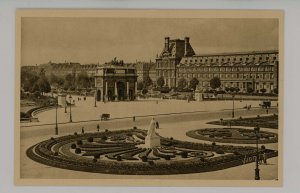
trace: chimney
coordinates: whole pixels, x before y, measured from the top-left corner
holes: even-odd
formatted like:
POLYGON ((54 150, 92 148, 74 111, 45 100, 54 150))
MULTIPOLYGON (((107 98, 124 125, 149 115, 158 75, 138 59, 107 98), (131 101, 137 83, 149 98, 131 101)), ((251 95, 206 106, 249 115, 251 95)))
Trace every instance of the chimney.
POLYGON ((169 42, 170 38, 169 37, 165 37, 165 50, 169 50, 169 42))
POLYGON ((189 42, 190 37, 189 39, 189 37, 186 37, 184 38, 185 42, 185 47, 184 52, 185 50, 184 55, 187 56, 187 50, 189 42))

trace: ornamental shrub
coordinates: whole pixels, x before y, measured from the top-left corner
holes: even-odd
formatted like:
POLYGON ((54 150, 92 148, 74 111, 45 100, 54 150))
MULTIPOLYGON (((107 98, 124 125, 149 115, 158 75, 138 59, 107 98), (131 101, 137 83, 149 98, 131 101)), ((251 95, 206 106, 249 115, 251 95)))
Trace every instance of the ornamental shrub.
POLYGON ((122 158, 119 154, 117 157, 117 161, 122 161, 122 158))
POLYGON ((187 158, 188 156, 188 152, 184 151, 182 152, 181 153, 181 157, 183 158, 187 158))
POLYGON ((101 140, 107 140, 108 139, 107 136, 103 136, 102 135, 101 140))
POLYGON ((74 135, 77 136, 79 134, 76 132, 74 132, 74 135))
POLYGON ((58 152, 56 152, 55 151, 54 156, 58 156, 58 152))
POLYGON ((88 137, 87 141, 89 142, 93 142, 93 137, 88 137))
POLYGON ((154 161, 153 160, 149 160, 148 163, 149 165, 153 166, 154 165, 154 161))
POLYGON ((95 159, 94 157, 93 162, 95 162, 96 164, 97 160, 96 157, 95 159))
POLYGON ((82 140, 78 140, 77 143, 77 145, 83 145, 83 144, 82 140))
POLYGON ((165 160, 170 160, 172 158, 168 155, 166 155, 165 158, 165 160))
POLYGON ((76 148, 75 151, 76 154, 80 154, 81 153, 81 149, 80 148, 76 148))
POLYGON ((141 159, 143 162, 147 162, 148 159, 147 156, 142 156, 141 159))
POLYGON ((108 132, 110 130, 106 129, 105 128, 105 132, 108 132))
POLYGON ((220 154, 224 154, 225 152, 223 150, 219 149, 215 151, 217 152, 215 153, 220 154))
POLYGON ((100 158, 100 154, 95 154, 94 157, 94 159, 99 159, 100 158))
POLYGON ((72 143, 74 144, 71 144, 71 149, 76 149, 76 144, 72 143))

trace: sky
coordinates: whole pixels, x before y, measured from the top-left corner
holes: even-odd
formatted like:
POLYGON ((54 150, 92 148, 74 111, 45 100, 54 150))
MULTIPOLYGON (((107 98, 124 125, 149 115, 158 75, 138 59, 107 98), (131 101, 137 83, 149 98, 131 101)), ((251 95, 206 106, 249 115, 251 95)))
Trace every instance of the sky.
POLYGON ((155 61, 156 55, 162 51, 164 46, 164 38, 168 36, 171 39, 184 39, 184 37, 190 37, 190 42, 196 54, 203 54, 248 51, 277 50, 279 42, 278 19, 229 19, 220 18, 206 19, 198 19, 145 18, 45 18, 22 18, 21 25, 21 65, 33 65, 46 63, 50 61, 55 62, 78 62, 82 64, 99 63, 101 64, 111 60, 115 57, 125 62, 146 61, 155 61))

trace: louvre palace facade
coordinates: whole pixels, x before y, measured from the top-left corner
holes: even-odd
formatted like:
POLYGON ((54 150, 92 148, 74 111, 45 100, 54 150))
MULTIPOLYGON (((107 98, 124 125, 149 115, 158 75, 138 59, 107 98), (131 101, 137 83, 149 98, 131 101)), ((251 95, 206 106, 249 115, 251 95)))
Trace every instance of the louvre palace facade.
POLYGON ((221 81, 221 88, 232 87, 239 88, 241 92, 246 92, 249 87, 255 92, 260 92, 263 88, 268 94, 278 88, 278 69, 279 59, 277 50, 233 53, 208 54, 204 55, 196 55, 187 36, 184 40, 176 39, 171 41, 169 37, 165 37, 165 45, 163 50, 156 60, 156 73, 157 77, 164 77, 166 86, 171 87, 175 87, 181 79, 185 79, 188 83, 193 78, 197 78, 199 81, 199 88, 208 89, 210 80, 214 77, 219 77, 221 81))

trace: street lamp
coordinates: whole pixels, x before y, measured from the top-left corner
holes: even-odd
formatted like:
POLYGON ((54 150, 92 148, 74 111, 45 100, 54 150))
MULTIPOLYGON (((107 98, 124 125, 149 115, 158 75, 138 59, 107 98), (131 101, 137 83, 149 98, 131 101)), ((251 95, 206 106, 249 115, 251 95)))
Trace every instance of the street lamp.
POLYGON ((94 107, 97 107, 96 102, 97 92, 95 92, 95 98, 94 107))
POLYGON ((58 135, 58 122, 57 117, 58 103, 58 97, 56 97, 56 122, 55 131, 55 135, 58 135))
POLYGON ((72 122, 72 115, 71 110, 72 100, 72 96, 70 94, 69 98, 70 102, 70 120, 68 121, 72 122))
POLYGON ((233 104, 232 109, 232 118, 236 117, 235 116, 234 109, 234 99, 235 95, 232 95, 232 99, 233 103, 232 106, 233 104))
POLYGON ((260 171, 259 166, 259 152, 258 147, 259 133, 260 129, 259 127, 255 127, 254 130, 254 132, 256 136, 256 161, 255 176, 255 180, 260 180, 260 176, 259 171, 260 171))

